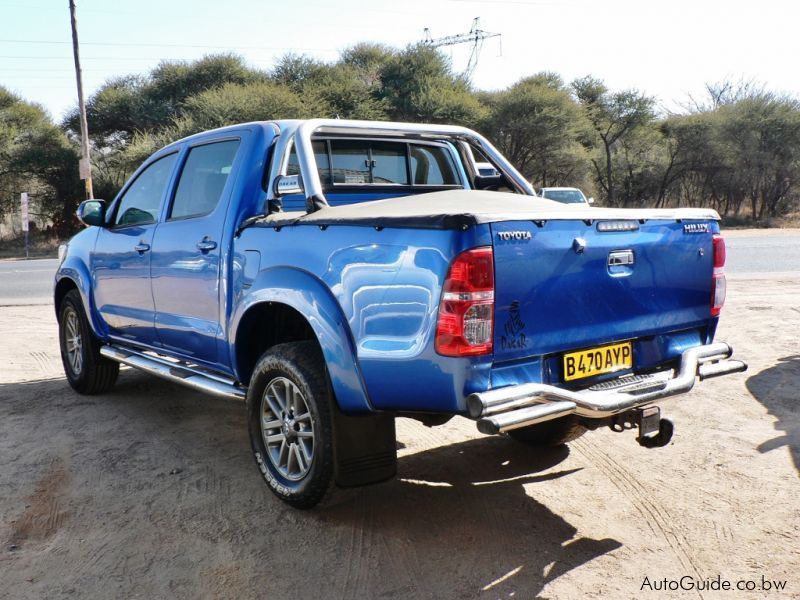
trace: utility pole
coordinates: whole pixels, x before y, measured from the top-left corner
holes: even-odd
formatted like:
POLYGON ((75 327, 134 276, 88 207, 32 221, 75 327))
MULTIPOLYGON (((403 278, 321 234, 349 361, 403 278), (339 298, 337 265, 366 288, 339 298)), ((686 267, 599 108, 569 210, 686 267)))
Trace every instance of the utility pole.
POLYGON ((25 245, 25 255, 26 259, 29 259, 29 196, 27 192, 23 192, 20 197, 21 205, 21 217, 22 229, 24 233, 25 245))
POLYGON ((80 117, 82 155, 79 166, 80 178, 85 180, 86 195, 88 199, 94 199, 93 193, 87 119, 83 91, 81 66, 80 65, 78 36, 76 20, 76 9, 74 0, 69 0, 73 47, 80 117))

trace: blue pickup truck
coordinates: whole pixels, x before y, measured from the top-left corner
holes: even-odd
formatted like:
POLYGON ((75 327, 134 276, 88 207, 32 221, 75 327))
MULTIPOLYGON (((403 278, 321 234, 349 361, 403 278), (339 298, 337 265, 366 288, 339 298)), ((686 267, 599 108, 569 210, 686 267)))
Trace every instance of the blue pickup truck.
POLYGON ((70 385, 81 394, 99 394, 115 385, 120 363, 210 394, 245 401, 253 455, 260 471, 275 495, 297 508, 314 506, 332 485, 355 486, 384 480, 396 474, 395 416, 413 417, 433 427, 457 415, 473 419, 484 434, 504 434, 533 446, 563 444, 594 428, 638 429, 637 441, 648 448, 667 444, 673 429, 654 401, 691 390, 695 381, 745 370, 727 344, 712 341, 725 296, 725 247, 714 210, 620 210, 563 204, 536 197, 529 183, 482 135, 454 126, 333 120, 252 122, 193 135, 157 151, 135 172, 112 203, 84 201, 77 213, 88 227, 69 241, 56 276, 54 296, 64 368, 70 385), (482 175, 473 155, 488 159, 495 171, 482 175))

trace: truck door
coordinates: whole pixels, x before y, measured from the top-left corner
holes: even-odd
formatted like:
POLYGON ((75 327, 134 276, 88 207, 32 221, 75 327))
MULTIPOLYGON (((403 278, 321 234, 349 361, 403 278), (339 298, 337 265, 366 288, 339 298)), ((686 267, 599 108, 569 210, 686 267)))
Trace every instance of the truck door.
POLYGON ((220 297, 224 290, 220 285, 221 249, 229 199, 233 180, 230 176, 240 142, 238 138, 201 143, 189 148, 180 173, 174 196, 166 214, 166 219, 158 227, 154 235, 151 267, 153 298, 155 305, 155 325, 162 346, 172 353, 179 353, 188 359, 213 364, 218 363, 217 339, 222 335, 220 312, 220 297))
POLYGON ((107 326, 111 335, 126 340, 153 346, 157 339, 154 323, 154 306, 150 282, 151 247, 154 233, 178 154, 174 152, 158 159, 141 171, 123 193, 117 204, 110 226, 100 229, 91 261, 91 268, 94 281, 94 299, 96 307, 107 326))

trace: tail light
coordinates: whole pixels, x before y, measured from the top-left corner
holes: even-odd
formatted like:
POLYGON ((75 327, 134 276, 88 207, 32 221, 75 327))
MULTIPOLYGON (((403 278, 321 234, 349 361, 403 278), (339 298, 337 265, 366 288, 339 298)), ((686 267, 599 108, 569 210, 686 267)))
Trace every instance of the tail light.
POLYGON ((440 305, 436 333, 435 346, 437 353, 447 356, 471 356, 489 354, 493 348, 494 284, 493 252, 491 247, 481 247, 465 251, 458 255, 451 264, 444 284, 440 305))
POLYGON ((724 238, 720 235, 714 235, 712 239, 713 253, 713 272, 711 302, 711 316, 719 316, 725 301, 726 293, 726 279, 723 271, 726 259, 726 248, 724 238))

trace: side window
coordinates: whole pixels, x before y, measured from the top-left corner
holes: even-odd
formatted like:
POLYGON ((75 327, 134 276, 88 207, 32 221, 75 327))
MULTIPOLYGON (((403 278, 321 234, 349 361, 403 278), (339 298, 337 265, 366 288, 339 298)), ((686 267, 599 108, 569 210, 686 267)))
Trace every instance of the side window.
POLYGON ((405 144, 374 142, 371 147, 372 169, 372 183, 408 184, 408 178, 406 156, 406 148, 405 144))
POLYGON ((114 225, 120 227, 153 223, 157 221, 162 198, 177 157, 177 153, 173 153, 158 160, 147 167, 136 179, 127 190, 121 199, 117 210, 114 225))
MULTIPOLYGON (((462 186, 456 165, 448 148, 444 146, 391 141, 334 138, 327 141, 316 141, 312 143, 321 184, 338 186, 389 185, 417 186, 462 186)), ((294 148, 290 154, 287 166, 287 175, 299 175, 299 163, 294 148)))
POLYGON ((207 215, 215 209, 220 199, 240 144, 239 139, 220 142, 210 143, 195 147, 190 150, 181 174, 169 216, 170 220, 207 215))
POLYGON ((370 172, 369 142, 357 140, 331 140, 331 166, 334 184, 356 185, 361 184, 371 183, 370 172))
POLYGON ((411 162, 411 171, 414 185, 458 185, 459 183, 452 157, 445 147, 433 146, 412 145, 410 154, 411 162))
MULTIPOLYGON (((320 180, 324 184, 330 183, 330 168, 326 141, 313 141, 312 146, 314 153, 320 180)), ((291 151, 287 166, 287 175, 300 175, 299 163, 296 151, 296 147, 293 147, 291 151)))
POLYGON ((387 142, 372 142, 361 140, 331 140, 331 164, 333 175, 333 183, 346 185, 375 184, 395 184, 408 185, 406 152, 406 145, 401 143, 387 142))

